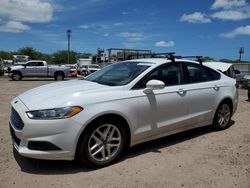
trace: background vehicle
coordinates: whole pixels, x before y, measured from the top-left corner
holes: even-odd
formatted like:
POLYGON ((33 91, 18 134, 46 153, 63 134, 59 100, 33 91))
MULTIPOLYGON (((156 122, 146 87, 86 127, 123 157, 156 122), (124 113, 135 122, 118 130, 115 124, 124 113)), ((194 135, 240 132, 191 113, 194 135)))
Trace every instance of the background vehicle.
POLYGON ((101 69, 99 65, 95 64, 92 64, 88 65, 82 65, 80 70, 81 74, 82 75, 86 76, 96 71, 101 69))
POLYGON ((250 75, 248 74, 246 74, 246 76, 245 74, 241 80, 241 87, 245 89, 247 89, 249 84, 250 84, 250 75))
POLYGON ((218 70, 228 76, 232 78, 235 78, 235 73, 233 64, 221 62, 203 62, 203 65, 205 65, 216 70, 218 70))
POLYGON ((56 81, 57 80, 64 80, 64 78, 70 75, 69 69, 68 67, 58 66, 48 66, 46 61, 38 60, 31 60, 22 65, 10 67, 9 72, 9 77, 13 79, 11 80, 20 80, 24 77, 54 77, 56 81))
POLYGON ((4 63, 2 59, 0 57, 0 75, 1 77, 4 73, 4 63))
POLYGON ((77 60, 77 68, 76 66, 77 70, 77 72, 80 76, 81 72, 81 69, 83 65, 90 65, 92 62, 92 58, 91 57, 89 58, 82 58, 77 60))
POLYGON ((218 130, 229 128, 231 117, 237 109, 238 97, 238 91, 235 85, 236 81, 220 72, 194 61, 172 57, 168 59, 145 59, 133 60, 111 64, 81 80, 77 79, 70 81, 50 84, 25 92, 12 100, 11 105, 10 128, 15 147, 19 154, 27 157, 43 159, 60 159, 73 160, 76 156, 85 164, 89 166, 102 167, 111 164, 119 157, 126 147, 198 127, 211 125, 218 130))
POLYGON ((25 55, 13 55, 13 65, 20 65, 25 64, 28 60, 29 62, 29 56, 25 55))
POLYGON ((77 73, 76 64, 66 64, 65 67, 67 67, 71 70, 69 70, 71 75, 71 77, 77 77, 77 73))

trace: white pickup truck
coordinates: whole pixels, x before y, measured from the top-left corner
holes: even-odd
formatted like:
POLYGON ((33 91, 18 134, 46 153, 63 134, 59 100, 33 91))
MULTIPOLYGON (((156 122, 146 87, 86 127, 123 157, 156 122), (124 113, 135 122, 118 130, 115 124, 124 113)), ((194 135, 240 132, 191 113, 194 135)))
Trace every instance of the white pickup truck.
POLYGON ((70 76, 70 70, 68 67, 52 65, 50 66, 48 66, 46 61, 38 60, 30 60, 32 61, 27 61, 25 64, 16 66, 13 66, 8 69, 10 79, 11 77, 13 81, 14 80, 20 80, 24 77, 54 77, 56 81, 57 80, 64 80, 65 77, 70 76))

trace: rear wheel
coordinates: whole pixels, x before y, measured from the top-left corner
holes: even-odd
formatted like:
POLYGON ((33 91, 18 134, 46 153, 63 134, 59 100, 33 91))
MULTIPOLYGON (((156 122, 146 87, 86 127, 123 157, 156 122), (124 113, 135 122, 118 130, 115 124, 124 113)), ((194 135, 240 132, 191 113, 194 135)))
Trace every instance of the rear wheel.
POLYGON ((22 79, 22 77, 21 73, 17 72, 13 72, 11 77, 12 79, 13 80, 18 81, 22 79))
POLYGON ((78 156, 81 162, 90 167, 103 167, 112 164, 119 156, 125 147, 127 140, 126 132, 123 125, 117 121, 111 120, 107 120, 94 123, 85 135, 83 135, 79 143, 78 152, 78 156))
POLYGON ((54 75, 55 80, 64 80, 64 74, 62 72, 59 72, 55 73, 55 77, 54 75))
POLYGON ((231 109, 229 104, 225 102, 222 102, 219 106, 215 114, 214 119, 213 126, 218 130, 223 130, 229 127, 231 118, 231 109))

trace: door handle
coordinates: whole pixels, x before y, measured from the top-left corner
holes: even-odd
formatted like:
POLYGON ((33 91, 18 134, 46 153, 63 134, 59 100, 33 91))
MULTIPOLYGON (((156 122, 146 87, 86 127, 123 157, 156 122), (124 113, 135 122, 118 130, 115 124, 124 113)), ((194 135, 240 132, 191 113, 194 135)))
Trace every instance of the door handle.
POLYGON ((179 89, 177 92, 178 94, 183 95, 187 92, 183 89, 179 89))
POLYGON ((218 85, 214 85, 213 89, 214 88, 217 92, 218 91, 220 87, 218 85))

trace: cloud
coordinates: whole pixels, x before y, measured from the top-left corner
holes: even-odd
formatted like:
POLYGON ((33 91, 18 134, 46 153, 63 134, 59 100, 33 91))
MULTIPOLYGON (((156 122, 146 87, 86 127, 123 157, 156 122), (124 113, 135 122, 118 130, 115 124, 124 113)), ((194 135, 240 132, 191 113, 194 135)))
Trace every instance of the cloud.
POLYGON ((120 13, 123 15, 127 15, 129 13, 125 11, 124 11, 120 13))
POLYGON ((23 23, 47 23, 53 20, 53 12, 54 10, 52 4, 47 0, 46 2, 43 0, 1 0, 0 13, 0 20, 2 20, 1 31, 4 32, 21 32, 32 29, 31 28, 31 27, 23 23))
POLYGON ((79 27, 82 29, 89 29, 89 28, 94 26, 89 25, 80 25, 79 27))
POLYGON ((186 14, 182 15, 182 17, 180 19, 181 22, 186 22, 184 21, 191 23, 210 23, 211 21, 211 19, 209 18, 204 14, 200 12, 195 12, 192 14, 186 14))
POLYGON ((21 22, 13 21, 9 21, 9 22, 5 24, 0 26, 0 31, 3 32, 9 32, 18 33, 28 30, 30 30, 30 27, 27 25, 22 24, 21 22))
POLYGON ((175 46, 175 45, 174 41, 158 41, 160 42, 156 42, 155 45, 157 47, 171 47, 175 46))
POLYGON ((235 38, 237 36, 241 35, 245 35, 250 36, 250 25, 245 25, 247 26, 242 26, 237 28, 230 32, 220 34, 221 37, 228 38, 235 38))
POLYGON ((44 23, 52 21, 53 15, 53 8, 51 4, 47 2, 43 2, 40 0, 12 0, 3 0, 1 1, 0 12, 0 17, 4 17, 6 19, 10 20, 23 22, 38 23, 44 23))
POLYGON ((118 36, 128 39, 128 41, 133 42, 142 40, 144 38, 142 33, 138 32, 121 32, 123 33, 119 33, 118 36))
POLYGON ((82 29, 89 29, 91 27, 88 25, 80 25, 79 27, 82 29))
POLYGON ((118 35, 125 38, 134 37, 132 38, 137 37, 142 37, 142 33, 136 32, 123 32, 118 35))
POLYGON ((124 24, 120 22, 115 23, 112 25, 116 26, 120 26, 124 24))
POLYGON ((108 33, 103 34, 104 37, 107 37, 111 34, 108 33))
POLYGON ((247 4, 246 1, 247 0, 215 0, 211 7, 211 9, 221 9, 219 8, 226 9, 231 9, 233 8, 245 6, 247 4))
POLYGON ((245 19, 250 18, 250 11, 231 10, 228 10, 224 11, 220 11, 213 14, 212 17, 215 18, 225 20, 232 20, 236 21, 245 19))

